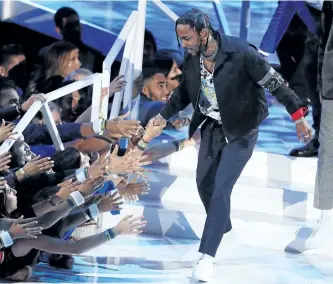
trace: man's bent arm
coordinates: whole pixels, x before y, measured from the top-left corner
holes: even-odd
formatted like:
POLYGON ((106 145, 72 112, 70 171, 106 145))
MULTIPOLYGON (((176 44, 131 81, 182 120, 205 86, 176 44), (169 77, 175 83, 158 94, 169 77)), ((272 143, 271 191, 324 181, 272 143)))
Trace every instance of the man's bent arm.
POLYGON ((287 87, 281 75, 270 66, 266 60, 262 58, 258 51, 252 46, 248 46, 248 47, 245 51, 245 67, 253 81, 264 88, 277 98, 280 103, 284 105, 294 121, 295 121, 303 117, 308 114, 307 108, 302 102, 296 94, 291 89, 287 87))

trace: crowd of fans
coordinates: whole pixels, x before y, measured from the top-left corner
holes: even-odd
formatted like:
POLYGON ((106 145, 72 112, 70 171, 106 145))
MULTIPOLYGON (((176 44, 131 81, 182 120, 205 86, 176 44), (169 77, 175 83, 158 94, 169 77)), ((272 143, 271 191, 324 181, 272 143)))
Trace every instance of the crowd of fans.
MULTIPOLYGON (((101 70, 102 55, 88 47, 82 42, 79 16, 73 9, 65 7, 58 10, 54 18, 57 31, 63 39, 40 50, 36 62, 27 62, 23 47, 15 43, 0 47, 0 117, 2 121, 0 128, 0 142, 10 139, 16 140, 9 152, 0 156, 0 277, 18 281, 23 281, 29 279, 36 264, 42 259, 47 259, 50 265, 57 267, 71 269, 73 262, 72 254, 79 254, 98 246, 123 234, 141 234, 146 223, 143 216, 125 216, 116 226, 101 233, 73 241, 71 235, 74 229, 88 222, 96 221, 103 212, 119 212, 125 200, 137 202, 138 196, 149 193, 149 184, 144 180, 145 166, 150 165, 153 155, 146 151, 151 140, 160 135, 165 125, 155 126, 151 120, 161 109, 181 80, 182 55, 176 50, 158 50, 153 35, 146 30, 142 75, 134 81, 133 101, 139 100, 139 120, 127 120, 128 113, 112 120, 100 120, 90 123, 92 95, 91 86, 67 95, 49 104, 55 122, 65 147, 64 151, 56 151, 44 120, 42 113, 38 113, 22 133, 13 132, 16 124, 37 99, 44 102, 48 93, 101 70), (119 153, 118 141, 123 137, 129 138, 130 143, 126 151, 119 153)), ((109 88, 101 90, 101 96, 111 95, 109 110, 112 105, 112 94, 122 90, 127 85, 122 76, 114 76, 109 88)), ((189 108, 169 121, 167 127, 177 129, 189 124, 192 109, 189 108)), ((184 139, 172 144, 173 152, 196 142, 184 139)))

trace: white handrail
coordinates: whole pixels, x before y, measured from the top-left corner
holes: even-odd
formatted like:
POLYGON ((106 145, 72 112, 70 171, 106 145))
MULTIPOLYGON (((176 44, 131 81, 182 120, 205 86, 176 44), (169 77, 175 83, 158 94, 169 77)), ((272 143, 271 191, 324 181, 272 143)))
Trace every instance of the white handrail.
POLYGON ((165 4, 160 0, 153 0, 152 2, 166 14, 172 21, 176 22, 176 20, 180 17, 175 13, 165 4))
MULTIPOLYGON (((23 132, 33 119, 36 116, 37 112, 41 110, 43 114, 45 119, 46 125, 50 133, 51 138, 56 149, 60 150, 64 149, 58 130, 54 122, 53 117, 50 110, 48 106, 48 102, 52 101, 88 86, 97 84, 100 90, 101 80, 101 73, 96 73, 82 80, 74 82, 68 85, 46 94, 45 95, 46 101, 44 104, 40 101, 35 101, 33 104, 23 116, 15 127, 13 131, 18 133, 12 138, 16 138, 23 133, 23 132)), ((0 147, 0 154, 8 152, 15 142, 15 139, 6 139, 0 147)))
MULTIPOLYGON (((133 82, 129 81, 128 82, 128 77, 127 75, 129 71, 128 69, 130 62, 131 55, 133 52, 135 45, 135 41, 134 43, 136 31, 136 23, 132 28, 132 29, 126 42, 122 60, 120 68, 119 75, 124 75, 126 80, 130 85, 133 82)), ((114 97, 110 114, 110 119, 116 118, 119 114, 122 98, 123 100, 123 95, 124 91, 121 91, 114 94, 114 97)))
POLYGON ((17 133, 13 138, 14 139, 6 139, 2 144, 0 147, 0 154, 5 154, 3 153, 8 152, 15 142, 14 138, 15 139, 21 135, 26 127, 27 127, 32 120, 43 105, 41 101, 35 101, 22 118, 18 123, 13 131, 17 133))
POLYGON ((139 0, 138 3, 138 14, 136 30, 135 47, 135 56, 134 71, 134 79, 141 75, 143 58, 144 38, 145 32, 146 12, 147 4, 147 0, 139 0))
MULTIPOLYGON (((111 75, 111 67, 116 57, 120 51, 124 44, 137 20, 138 16, 138 12, 137 11, 133 11, 124 26, 116 40, 110 50, 103 63, 103 68, 102 87, 109 87, 111 75)), ((109 96, 106 96, 103 100, 99 109, 101 109, 101 112, 104 118, 107 118, 107 112, 108 106, 109 96)))
POLYGON ((77 81, 65 86, 51 92, 50 92, 45 95, 46 99, 46 102, 50 102, 64 96, 64 95, 69 94, 75 91, 79 90, 88 86, 94 84, 95 80, 97 80, 101 78, 101 74, 100 73, 96 73, 87 77, 82 80, 77 81))

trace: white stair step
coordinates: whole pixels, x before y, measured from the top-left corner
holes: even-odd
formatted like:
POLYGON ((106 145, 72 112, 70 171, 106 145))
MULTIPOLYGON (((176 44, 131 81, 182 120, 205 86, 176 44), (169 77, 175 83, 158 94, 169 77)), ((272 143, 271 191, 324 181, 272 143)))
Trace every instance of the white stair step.
MULTIPOLYGON (((293 191, 287 189, 248 185, 237 183, 234 188, 231 199, 232 203, 232 209, 252 212, 265 213, 272 215, 287 216, 308 219, 318 219, 321 213, 313 207, 313 193, 293 191)), ((149 195, 140 197, 144 201, 156 201, 165 206, 168 202, 172 210, 177 210, 181 211, 185 208, 192 208, 194 212, 203 210, 203 206, 198 193, 196 183, 194 178, 178 176, 172 176, 159 174, 157 179, 150 181, 151 190, 149 195)))
MULTIPOLYGON (((233 239, 237 240, 237 246, 246 246, 257 247, 284 251, 289 244, 296 243, 290 247, 298 248, 303 246, 306 238, 297 237, 298 231, 303 228, 308 232, 307 237, 310 233, 310 228, 307 226, 314 226, 314 224, 298 223, 291 224, 281 220, 281 223, 270 223, 266 221, 255 221, 238 218, 232 218, 233 229, 230 233, 226 235, 227 242, 233 239)), ((139 215, 143 213, 148 222, 147 228, 145 230, 145 234, 168 237, 169 238, 182 239, 199 240, 202 234, 205 218, 204 214, 199 214, 184 212, 180 214, 176 211, 150 208, 139 206, 127 206, 122 213, 122 216, 129 214, 139 215)), ((116 219, 109 214, 104 217, 104 226, 108 228, 117 223, 116 219)))
MULTIPOLYGON (((265 186, 280 187, 292 187, 292 190, 296 190, 308 192, 313 192, 317 165, 317 158, 297 158, 281 155, 255 151, 252 157, 245 168, 239 180, 240 183, 265 186)), ((181 151, 159 160, 161 162, 157 165, 153 165, 152 168, 161 173, 177 176, 185 176, 195 178, 198 152, 198 146, 188 147, 181 151)))

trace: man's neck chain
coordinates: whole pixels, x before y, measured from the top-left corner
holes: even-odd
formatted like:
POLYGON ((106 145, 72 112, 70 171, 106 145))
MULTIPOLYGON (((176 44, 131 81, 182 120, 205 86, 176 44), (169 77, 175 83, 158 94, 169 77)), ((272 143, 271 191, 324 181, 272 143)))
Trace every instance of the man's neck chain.
POLYGON ((207 57, 203 54, 201 52, 200 56, 201 56, 203 60, 208 60, 206 61, 214 62, 216 58, 219 48, 217 42, 216 45, 214 52, 212 53, 213 54, 207 57))

